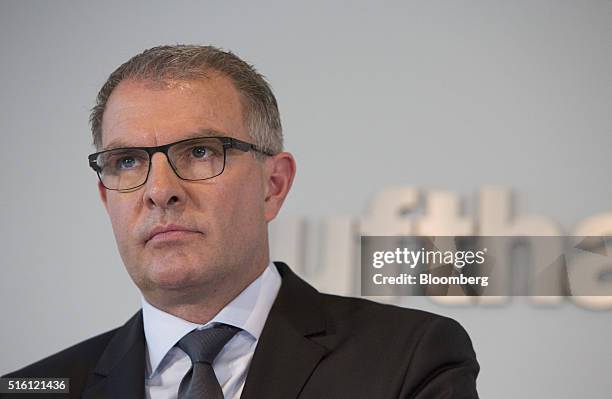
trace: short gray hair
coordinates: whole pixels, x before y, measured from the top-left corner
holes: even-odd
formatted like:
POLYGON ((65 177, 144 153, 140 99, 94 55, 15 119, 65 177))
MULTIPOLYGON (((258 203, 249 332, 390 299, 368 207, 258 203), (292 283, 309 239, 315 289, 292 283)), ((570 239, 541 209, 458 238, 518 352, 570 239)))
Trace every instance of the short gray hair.
POLYGON ((168 45, 150 48, 133 57, 116 69, 109 77, 98 93, 95 106, 91 110, 90 121, 94 144, 99 151, 102 145, 102 121, 107 102, 111 94, 121 81, 130 79, 160 82, 171 80, 192 80, 205 77, 207 72, 216 71, 230 79, 241 96, 244 122, 254 143, 263 149, 275 154, 283 151, 283 140, 282 129, 277 102, 270 86, 262 75, 253 67, 232 53, 212 46, 186 45, 168 45))

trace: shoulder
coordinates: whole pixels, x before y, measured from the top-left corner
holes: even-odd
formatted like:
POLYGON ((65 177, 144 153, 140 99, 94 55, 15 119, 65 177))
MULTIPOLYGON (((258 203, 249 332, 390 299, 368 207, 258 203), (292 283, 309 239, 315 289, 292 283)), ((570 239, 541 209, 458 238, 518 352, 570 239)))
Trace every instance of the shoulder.
POLYGON ((118 329, 114 329, 83 341, 45 358, 8 374, 2 377, 69 377, 74 378, 80 375, 85 375, 94 368, 99 358, 105 349, 112 337, 118 329))
POLYGON ((467 360, 475 362, 476 358, 471 339, 463 326, 452 318, 420 310, 379 303, 361 298, 355 298, 324 294, 320 294, 320 300, 328 321, 328 326, 338 339, 345 342, 352 342, 365 351, 376 353, 386 353, 390 351, 402 358, 423 367, 435 367, 435 363, 444 362, 450 364, 463 362, 467 360))
POLYGON ((399 387, 400 393, 399 397, 462 397, 477 398, 475 381, 479 372, 479 367, 470 337, 464 328, 456 321, 447 317, 424 311, 379 303, 364 299, 320 294, 321 304, 327 315, 329 329, 339 344, 337 353, 343 357, 345 364, 359 364, 364 368, 364 358, 371 364, 368 374, 362 375, 363 380, 374 374, 381 380, 394 381, 390 386, 399 387))
POLYGON ((393 330, 418 336, 431 330, 448 330, 452 333, 468 336, 463 327, 453 319, 430 312, 372 301, 367 299, 326 294, 320 294, 320 300, 328 316, 333 323, 348 324, 353 328, 360 329, 393 330))
MULTIPOLYGON (((296 314, 309 318, 315 313, 325 319, 326 329, 335 339, 346 344, 352 343, 358 346, 362 345, 375 351, 393 344, 395 352, 414 353, 416 349, 422 349, 425 344, 431 344, 430 337, 461 349, 467 356, 473 356, 472 344, 465 329, 453 319, 425 311, 375 302, 364 298, 350 297, 321 293, 300 278, 283 262, 275 262, 283 281, 277 300, 280 306, 277 310, 287 317, 296 318, 296 314)), ((441 349, 444 345, 439 342, 436 347, 441 349)))

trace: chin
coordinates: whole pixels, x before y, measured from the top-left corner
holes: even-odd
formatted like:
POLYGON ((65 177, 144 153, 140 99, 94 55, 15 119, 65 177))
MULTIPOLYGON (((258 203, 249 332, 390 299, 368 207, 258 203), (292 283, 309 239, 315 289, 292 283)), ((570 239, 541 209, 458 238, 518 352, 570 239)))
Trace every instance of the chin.
POLYGON ((148 285, 158 289, 169 290, 177 290, 198 287, 203 287, 212 282, 216 276, 213 272, 206 273, 201 266, 180 264, 176 266, 174 265, 169 266, 167 263, 162 265, 158 264, 152 265, 146 274, 146 278, 148 285))
POLYGON ((193 284, 193 277, 188 274, 183 273, 174 271, 160 273, 148 276, 148 280, 155 286, 166 288, 172 288, 191 285, 193 284))

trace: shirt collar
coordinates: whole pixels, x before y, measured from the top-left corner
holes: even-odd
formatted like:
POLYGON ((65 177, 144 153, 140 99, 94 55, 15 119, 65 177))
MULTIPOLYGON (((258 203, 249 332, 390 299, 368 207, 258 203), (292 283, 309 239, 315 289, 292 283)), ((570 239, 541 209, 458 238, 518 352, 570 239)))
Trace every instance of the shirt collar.
POLYGON ((185 335, 196 328, 205 328, 214 323, 222 323, 238 327, 243 330, 254 340, 258 340, 260 336, 267 317, 281 285, 281 278, 275 266, 271 262, 262 274, 229 303, 212 319, 203 325, 190 322, 165 312, 148 303, 145 298, 141 297, 144 330, 152 375, 155 371, 169 350, 185 335))

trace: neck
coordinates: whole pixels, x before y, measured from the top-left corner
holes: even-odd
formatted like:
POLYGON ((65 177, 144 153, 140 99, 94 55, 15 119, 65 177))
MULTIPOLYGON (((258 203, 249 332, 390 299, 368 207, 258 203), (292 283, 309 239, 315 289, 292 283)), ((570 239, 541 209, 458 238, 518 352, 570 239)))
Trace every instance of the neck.
POLYGON ((238 279, 225 278, 224 281, 216 281, 212 282, 205 287, 200 286, 189 289, 173 290, 169 292, 166 290, 158 290, 151 292, 147 292, 141 291, 148 303, 165 312, 187 321, 198 324, 204 324, 211 320, 226 306, 263 273, 269 263, 267 262, 260 267, 254 269, 249 273, 245 273, 238 279))

